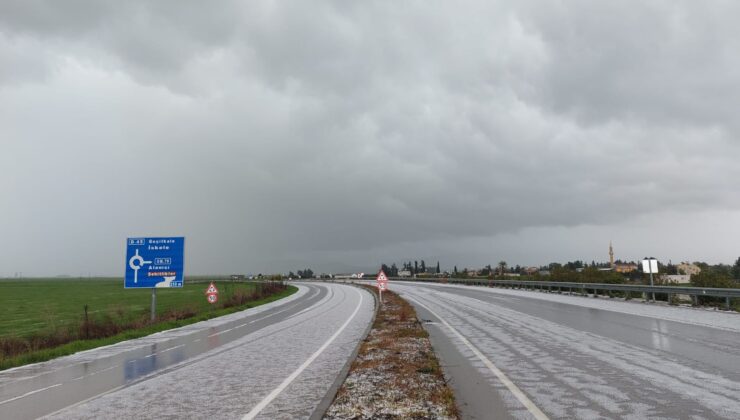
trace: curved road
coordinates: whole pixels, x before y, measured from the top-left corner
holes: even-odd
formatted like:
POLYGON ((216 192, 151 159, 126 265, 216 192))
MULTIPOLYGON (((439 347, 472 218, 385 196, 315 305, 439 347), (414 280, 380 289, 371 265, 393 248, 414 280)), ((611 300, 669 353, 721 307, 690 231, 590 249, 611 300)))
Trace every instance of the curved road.
POLYGON ((503 418, 561 418, 566 419, 625 418, 737 419, 740 412, 740 315, 699 309, 666 307, 641 303, 533 292, 478 287, 396 282, 389 286, 412 303, 423 320, 457 397, 463 417, 480 419, 503 418))
POLYGON ((331 397, 339 375, 368 327, 373 315, 374 305, 373 296, 359 288, 335 284, 301 283, 297 293, 285 299, 252 309, 142 338, 88 351, 46 362, 0 372, 0 418, 24 419, 45 416, 52 418, 164 418, 308 418, 331 397))

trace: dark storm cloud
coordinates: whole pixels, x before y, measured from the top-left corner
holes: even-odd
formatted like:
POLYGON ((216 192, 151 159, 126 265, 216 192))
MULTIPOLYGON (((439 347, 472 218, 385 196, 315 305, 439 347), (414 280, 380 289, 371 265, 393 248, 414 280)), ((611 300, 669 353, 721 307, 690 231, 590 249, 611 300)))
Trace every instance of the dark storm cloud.
MULTIPOLYGON (((438 255, 480 252, 469 238, 492 238, 493 248, 507 258, 559 259, 533 241, 530 250, 509 254, 494 239, 534 229, 588 225, 614 228, 642 216, 740 210, 734 184, 740 173, 734 162, 740 148, 733 99, 738 96, 738 38, 732 17, 735 3, 651 2, 485 2, 454 5, 448 3, 252 2, 174 2, 4 2, 0 7, 0 109, 2 193, 3 232, 22 247, 4 250, 0 271, 34 270, 30 247, 55 256, 42 272, 117 272, 123 238, 130 234, 186 234, 190 265, 197 272, 287 269, 306 261, 329 270, 378 262, 372 258, 424 256, 431 247, 438 255)), ((667 243, 668 253, 682 251, 667 243)))

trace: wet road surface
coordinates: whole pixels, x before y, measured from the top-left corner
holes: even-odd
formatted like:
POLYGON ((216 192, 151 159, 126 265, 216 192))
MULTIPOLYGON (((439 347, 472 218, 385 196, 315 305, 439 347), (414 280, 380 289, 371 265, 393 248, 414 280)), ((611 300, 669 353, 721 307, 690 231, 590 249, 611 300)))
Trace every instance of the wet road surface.
POLYGON ((21 419, 48 416, 52 418, 151 418, 174 417, 201 418, 296 418, 308 418, 337 380, 337 376, 364 333, 372 317, 374 301, 370 294, 355 287, 339 285, 302 283, 297 293, 285 299, 252 309, 150 336, 76 354, 51 361, 0 372, 0 418, 21 419))
POLYGON ((604 301, 604 307, 620 309, 618 305, 627 305, 622 312, 598 308, 602 303, 597 299, 464 286, 434 285, 415 283, 392 283, 390 287, 414 304, 428 331, 454 389, 464 417, 484 419, 497 418, 627 418, 736 419, 740 417, 740 317, 736 314, 709 314, 720 320, 717 328, 693 323, 691 317, 702 318, 705 314, 700 310, 692 309, 648 307, 644 303, 604 301), (685 322, 676 321, 677 313, 686 318, 685 322))

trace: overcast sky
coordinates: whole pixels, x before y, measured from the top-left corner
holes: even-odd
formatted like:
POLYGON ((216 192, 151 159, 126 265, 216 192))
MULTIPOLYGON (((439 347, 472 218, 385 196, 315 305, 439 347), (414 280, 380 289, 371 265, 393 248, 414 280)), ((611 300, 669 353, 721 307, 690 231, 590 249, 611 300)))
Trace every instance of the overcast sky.
POLYGON ((0 7, 0 276, 82 275, 123 275, 127 236, 186 236, 186 274, 287 271, 308 267, 320 272, 372 270, 382 262, 422 259, 449 268, 498 263, 533 265, 579 259, 605 261, 610 239, 618 258, 632 260, 651 255, 665 261, 697 260, 731 263, 740 255, 740 25, 740 1, 417 1, 338 2, 58 1, 1 1, 0 7))

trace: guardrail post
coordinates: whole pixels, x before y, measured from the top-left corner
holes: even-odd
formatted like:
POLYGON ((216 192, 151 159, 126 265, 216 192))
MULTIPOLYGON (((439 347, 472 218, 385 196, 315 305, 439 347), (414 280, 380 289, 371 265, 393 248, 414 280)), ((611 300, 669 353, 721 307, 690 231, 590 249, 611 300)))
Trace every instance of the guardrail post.
POLYGON ((729 310, 730 310, 730 297, 726 297, 726 309, 729 310))

